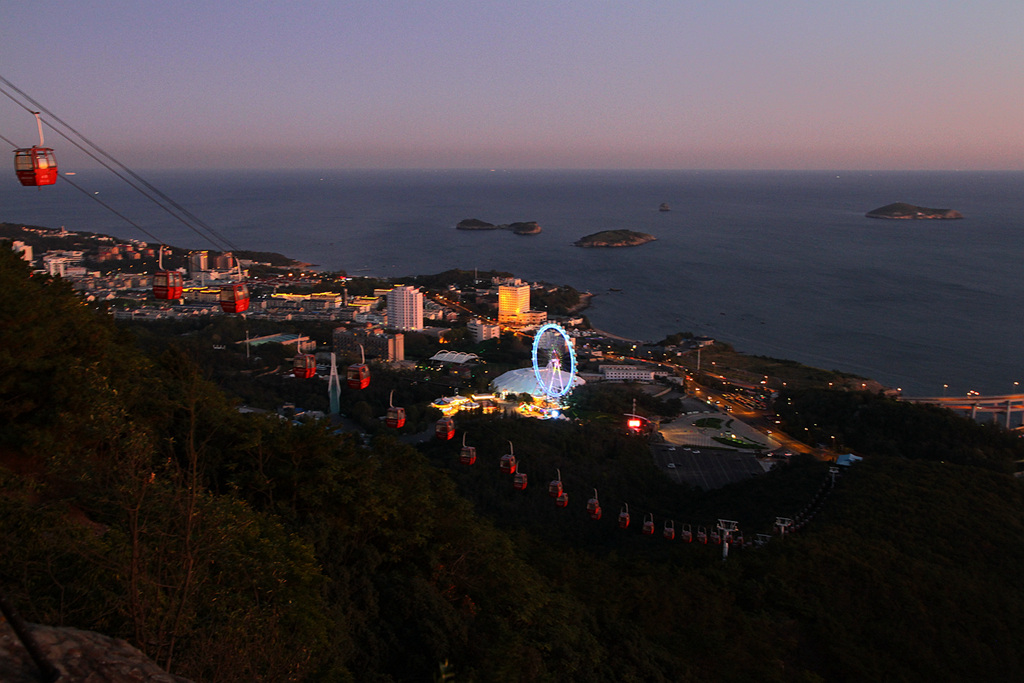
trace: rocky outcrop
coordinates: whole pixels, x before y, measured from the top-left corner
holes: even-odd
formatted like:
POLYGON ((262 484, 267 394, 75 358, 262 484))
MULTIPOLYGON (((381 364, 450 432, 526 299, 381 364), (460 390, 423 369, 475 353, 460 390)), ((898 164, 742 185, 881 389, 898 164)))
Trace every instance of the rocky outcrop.
POLYGON ((901 202, 897 202, 873 210, 866 213, 866 217, 884 219, 959 219, 963 218, 962 214, 958 211, 950 209, 941 209, 921 207, 901 202))
POLYGON ((469 218, 461 221, 456 225, 456 229, 465 230, 508 230, 520 235, 532 235, 540 233, 542 230, 536 221, 518 222, 496 225, 474 218, 469 218))
POLYGON ((620 247, 637 246, 657 239, 649 234, 626 230, 609 230, 585 236, 574 243, 575 246, 584 247, 620 247))
MULTIPOLYGON (((28 624, 28 629, 43 658, 61 674, 57 681, 74 681, 104 683, 191 683, 187 679, 167 673, 141 652, 123 640, 108 637, 97 633, 70 628, 60 628, 28 624)), ((0 618, 0 681, 7 683, 39 683, 43 675, 8 622, 0 618)))

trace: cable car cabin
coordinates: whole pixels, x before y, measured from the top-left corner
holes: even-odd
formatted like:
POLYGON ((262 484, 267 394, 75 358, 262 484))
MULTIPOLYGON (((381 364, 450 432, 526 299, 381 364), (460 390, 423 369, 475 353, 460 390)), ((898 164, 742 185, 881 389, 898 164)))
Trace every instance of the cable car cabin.
POLYGON ((310 354, 302 354, 295 357, 293 361, 293 373, 295 377, 302 379, 308 379, 316 376, 316 359, 314 355, 310 354))
POLYGON ((681 540, 687 543, 691 543, 693 539, 693 536, 691 528, 689 524, 684 524, 680 534, 681 540))
POLYGON ((721 544, 721 536, 719 532, 714 530, 710 532, 709 537, 711 543, 716 544, 721 544))
POLYGON ((699 527, 697 533, 697 540, 699 543, 706 544, 707 542, 707 535, 706 531, 704 527, 699 527))
POLYGON ((594 497, 588 500, 586 508, 589 516, 594 520, 598 520, 601 518, 602 512, 597 495, 596 489, 595 488, 594 497))
POLYGON ((500 466, 501 471, 506 474, 515 474, 517 465, 515 456, 511 454, 506 454, 501 457, 500 466))
POLYGON ((665 522, 663 529, 663 537, 667 540, 674 540, 675 534, 674 522, 670 520, 665 522))
POLYGON ((527 487, 527 475, 521 471, 514 474, 513 485, 516 490, 525 490, 527 487))
POLYGON ((453 419, 449 417, 445 417, 438 420, 435 425, 435 435, 438 439, 445 440, 451 440, 454 436, 455 432, 455 428, 453 419))
POLYGON ((403 427, 405 423, 406 417, 404 408, 392 406, 388 408, 386 418, 386 423, 388 427, 398 429, 403 427))
POLYGON ((548 493, 550 497, 556 498, 560 497, 563 492, 563 487, 562 483, 560 479, 555 479, 550 482, 548 488, 548 493))
POLYGON ((58 172, 57 164, 52 149, 38 146, 28 148, 16 149, 14 162, 17 177, 22 186, 36 186, 51 185, 56 183, 58 172))
POLYGON ((567 492, 563 492, 559 494, 555 501, 557 506, 561 508, 567 507, 569 498, 567 492))
POLYGON ((220 295, 219 299, 222 310, 226 313, 242 313, 249 309, 250 298, 247 286, 243 283, 235 283, 237 284, 225 285, 220 288, 220 295))
POLYGON ((618 517, 618 524, 619 528, 624 529, 628 529, 630 522, 630 516, 628 510, 624 508, 620 513, 618 517))
POLYGON ((359 390, 367 388, 370 382, 370 372, 368 366, 362 363, 356 363, 348 366, 346 373, 347 384, 350 389, 355 389, 359 390))
POLYGON ((176 271, 159 271, 155 273, 153 280, 153 296, 158 299, 165 300, 174 300, 181 299, 183 295, 183 277, 181 273, 176 271))
POLYGON ((646 517, 643 525, 642 532, 645 535, 653 535, 654 531, 654 525, 653 514, 649 514, 647 519, 646 517))
POLYGON ((459 462, 465 465, 471 465, 475 463, 476 459, 476 451, 475 447, 469 446, 463 446, 460 451, 459 462))
POLYGON ((731 541, 732 544, 741 549, 744 545, 744 539, 742 533, 737 533, 736 535, 732 536, 731 541))

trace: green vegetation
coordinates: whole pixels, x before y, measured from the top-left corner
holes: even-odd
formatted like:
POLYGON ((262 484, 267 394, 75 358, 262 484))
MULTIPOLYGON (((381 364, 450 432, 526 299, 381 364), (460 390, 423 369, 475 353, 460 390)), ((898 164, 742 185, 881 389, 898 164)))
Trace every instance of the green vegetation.
POLYGON ((607 230, 585 236, 577 240, 574 244, 581 247, 612 247, 637 246, 655 240, 654 236, 645 233, 624 229, 607 230))
POLYGON ((829 443, 833 436, 839 446, 860 452, 904 458, 930 460, 983 467, 1007 473, 1024 455, 1024 442, 1018 437, 993 424, 980 424, 937 406, 920 406, 868 392, 847 392, 831 390, 785 391, 776 403, 776 410, 789 434, 806 435, 810 442, 829 443))
MULTIPOLYGON (((239 353, 186 342, 206 335, 205 328, 162 345, 142 334, 144 354, 129 335, 81 304, 63 282, 32 276, 8 251, 0 249, 0 564, 0 583, 28 620, 95 630, 127 639, 174 673, 202 681, 423 681, 439 675, 458 681, 847 681, 1020 680, 1024 674, 1024 589, 1017 577, 1024 555, 1024 489, 1004 470, 1023 455, 1019 439, 927 409, 859 393, 811 392, 786 396, 786 424, 841 439, 867 458, 842 476, 810 526, 758 549, 735 550, 723 564, 720 548, 645 537, 635 530, 644 515, 707 526, 721 518, 738 520, 748 539, 771 528, 776 515, 796 517, 827 478, 827 464, 798 457, 760 478, 705 493, 674 484, 652 465, 647 441, 599 423, 549 422, 491 416, 460 416, 454 442, 429 441, 416 449, 382 433, 366 447, 356 435, 236 411, 236 397, 210 381, 216 364, 245 363, 239 353), (511 441, 530 482, 518 492, 496 464, 511 441), (545 487, 558 468, 570 497, 569 508, 556 508, 545 487), (479 451, 476 466, 457 464, 462 432, 479 451), (605 508, 602 521, 591 521, 582 508, 595 487, 605 508), (636 523, 624 532, 614 522, 626 502, 636 523)), ((622 403, 599 392, 580 399, 615 413, 622 403)), ((228 324, 216 332, 229 350, 241 331, 228 324)), ((365 394, 342 392, 374 411, 376 384, 365 394)), ((374 375, 374 383, 403 385, 405 378, 374 375)), ((409 375, 408 392, 424 382, 409 375)))
MULTIPOLYGON (((878 383, 856 375, 836 370, 829 371, 805 365, 791 360, 777 359, 765 356, 752 356, 737 352, 729 344, 717 342, 712 345, 701 349, 701 371, 754 385, 761 385, 762 381, 767 381, 766 388, 778 390, 784 387, 796 389, 818 387, 859 388, 863 385, 872 390, 880 388, 878 383)), ((696 371, 697 355, 693 352, 684 357, 683 366, 696 371)), ((729 383, 718 381, 713 377, 705 375, 701 383, 726 387, 729 383)))

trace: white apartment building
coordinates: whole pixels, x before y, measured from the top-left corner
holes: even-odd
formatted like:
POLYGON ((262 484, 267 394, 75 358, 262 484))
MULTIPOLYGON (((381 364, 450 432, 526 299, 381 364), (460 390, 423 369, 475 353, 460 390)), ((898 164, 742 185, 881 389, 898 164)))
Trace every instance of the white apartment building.
POLYGON ((391 329, 406 330, 423 330, 423 293, 416 288, 409 286, 399 286, 387 293, 387 303, 388 325, 391 329))
POLYGON ((479 319, 473 319, 468 322, 467 327, 469 332, 472 336, 473 340, 478 343, 493 338, 499 338, 501 333, 499 325, 487 323, 479 319))
POLYGON ((655 376, 655 372, 651 369, 642 366, 622 365, 600 365, 599 369, 605 380, 610 381, 637 381, 652 382, 655 376))

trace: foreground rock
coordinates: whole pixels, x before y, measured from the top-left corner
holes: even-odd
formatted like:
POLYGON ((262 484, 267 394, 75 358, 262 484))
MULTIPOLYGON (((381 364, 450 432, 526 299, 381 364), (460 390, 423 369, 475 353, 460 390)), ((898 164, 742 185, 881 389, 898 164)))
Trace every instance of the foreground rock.
POLYGON ((519 235, 532 235, 540 233, 542 230, 536 221, 518 222, 497 225, 485 222, 475 218, 461 220, 456 226, 456 229, 465 230, 509 230, 519 235))
MULTIPOLYGON (((61 673, 59 681, 84 681, 101 683, 191 683, 186 679, 167 673, 141 652, 124 641, 92 632, 69 628, 60 628, 28 624, 31 634, 45 659, 61 673)), ((0 681, 7 683, 37 683, 42 680, 40 671, 8 623, 0 618, 0 681)))
POLYGON ((657 239, 649 234, 627 230, 608 230, 585 236, 574 243, 575 246, 584 247, 620 247, 637 246, 657 239))
POLYGON ((941 209, 921 207, 901 202, 897 202, 873 210, 866 213, 866 217, 885 219, 959 219, 964 218, 960 212, 950 209, 941 209))

